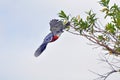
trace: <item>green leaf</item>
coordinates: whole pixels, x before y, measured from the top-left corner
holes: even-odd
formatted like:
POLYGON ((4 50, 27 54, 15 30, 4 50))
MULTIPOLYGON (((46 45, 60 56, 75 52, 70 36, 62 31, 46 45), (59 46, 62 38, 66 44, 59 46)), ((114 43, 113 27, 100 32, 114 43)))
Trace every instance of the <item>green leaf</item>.
POLYGON ((69 15, 68 17, 62 9, 60 13, 58 13, 59 17, 64 18, 62 19, 67 19, 68 21, 69 17, 69 15))
POLYGON ((107 31, 113 34, 114 34, 116 30, 114 25, 112 23, 108 23, 106 26, 105 30, 106 28, 106 32, 107 31))
POLYGON ((115 50, 118 52, 120 52, 120 47, 117 47, 115 50))
POLYGON ((98 35, 98 39, 99 41, 103 41, 104 39, 103 35, 98 35))
POLYGON ((85 13, 88 15, 86 19, 89 24, 92 25, 94 24, 96 20, 97 20, 96 15, 95 13, 92 13, 91 9, 90 11, 85 13))
POLYGON ((105 7, 110 7, 108 5, 110 1, 111 0, 103 0, 99 1, 100 4, 105 7))

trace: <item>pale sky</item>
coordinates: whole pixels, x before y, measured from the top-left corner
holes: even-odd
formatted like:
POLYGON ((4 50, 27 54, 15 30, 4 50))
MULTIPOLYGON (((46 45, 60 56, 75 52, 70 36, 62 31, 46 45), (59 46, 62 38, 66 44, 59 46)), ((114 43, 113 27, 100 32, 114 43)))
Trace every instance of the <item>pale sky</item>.
MULTIPOLYGON (((85 17, 85 13, 84 12, 89 10, 92 9, 95 13, 99 13, 98 17, 102 18, 103 17, 99 11, 101 8, 97 0, 90 0, 92 1, 84 0, 33 0, 0 0, 0 80, 92 80, 98 77, 94 74, 88 71, 91 70, 97 72, 103 73, 110 69, 105 67, 106 65, 101 63, 97 60, 102 51, 94 49, 93 50, 93 46, 87 45, 88 41, 82 37, 70 34, 71 33, 65 32, 64 32, 58 40, 53 43, 48 44, 47 48, 38 58, 34 57, 34 53, 37 48, 39 47, 42 42, 44 38, 49 32, 49 22, 51 19, 58 18, 58 12, 60 12, 60 10, 64 10, 65 12, 74 16, 79 15, 80 13, 81 17, 85 17)), ((116 76, 112 76, 106 80, 119 80, 120 78, 120 77, 116 76)), ((110 1, 116 2, 120 2, 119 0, 112 0, 110 1)))

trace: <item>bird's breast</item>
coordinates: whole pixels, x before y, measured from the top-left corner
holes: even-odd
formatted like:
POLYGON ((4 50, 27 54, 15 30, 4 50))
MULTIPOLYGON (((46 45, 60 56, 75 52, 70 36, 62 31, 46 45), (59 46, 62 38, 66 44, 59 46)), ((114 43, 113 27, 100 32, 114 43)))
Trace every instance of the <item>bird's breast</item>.
POLYGON ((60 37, 56 35, 54 36, 53 36, 52 40, 49 42, 54 42, 55 41, 60 37))

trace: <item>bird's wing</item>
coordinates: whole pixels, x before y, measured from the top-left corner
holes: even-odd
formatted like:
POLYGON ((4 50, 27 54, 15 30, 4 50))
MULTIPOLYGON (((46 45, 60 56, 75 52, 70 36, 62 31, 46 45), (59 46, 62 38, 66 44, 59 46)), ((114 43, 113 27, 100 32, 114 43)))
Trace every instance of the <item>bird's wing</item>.
POLYGON ((52 39, 54 35, 52 32, 48 34, 45 38, 43 42, 44 43, 49 43, 52 39))
POLYGON ((45 38, 43 42, 40 46, 35 52, 34 54, 37 58, 46 48, 48 43, 52 41, 54 35, 52 34, 54 33, 49 33, 45 38))

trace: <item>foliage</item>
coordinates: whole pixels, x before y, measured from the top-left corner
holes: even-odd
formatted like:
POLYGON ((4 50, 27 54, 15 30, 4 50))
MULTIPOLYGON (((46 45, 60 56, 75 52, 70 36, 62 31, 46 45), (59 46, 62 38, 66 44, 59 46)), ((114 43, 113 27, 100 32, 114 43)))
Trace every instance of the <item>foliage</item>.
MULTIPOLYGON (((110 1, 111 0, 100 0, 99 3, 103 8, 102 8, 101 12, 103 12, 105 14, 104 19, 108 20, 108 16, 110 18, 110 22, 109 22, 103 26, 100 22, 99 19, 100 18, 97 18, 95 13, 91 10, 85 13, 87 14, 87 15, 85 19, 81 18, 80 15, 73 17, 68 16, 64 11, 61 11, 59 14, 59 16, 61 19, 65 24, 70 23, 69 26, 67 26, 65 27, 66 31, 67 31, 73 34, 82 36, 89 40, 90 41, 94 44, 99 47, 102 47, 103 50, 107 51, 107 54, 111 54, 116 57, 120 56, 120 8, 117 4, 113 4, 112 6, 109 5, 110 1)), ((101 75, 97 73, 96 74, 100 76, 100 79, 106 80, 107 77, 111 74, 115 72, 120 72, 120 67, 114 64, 113 65, 111 61, 110 63, 108 59, 104 57, 105 58, 101 60, 105 62, 113 69, 111 71, 103 75, 101 75)), ((118 64, 120 60, 116 59, 118 62, 118 64)))
POLYGON ((80 35, 86 38, 92 42, 93 43, 100 46, 101 47, 109 53, 117 56, 120 55, 120 6, 119 8, 117 4, 115 4, 111 6, 109 6, 109 4, 110 0, 102 0, 98 2, 103 6, 103 7, 101 11, 106 14, 105 15, 104 18, 107 19, 107 17, 110 17, 111 21, 103 26, 99 23, 98 18, 97 18, 95 13, 91 10, 85 13, 87 14, 87 15, 85 19, 80 18, 80 16, 72 17, 70 19, 69 15, 68 17, 64 11, 62 11, 59 13, 59 17, 65 22, 70 22, 70 26, 67 26, 66 29, 70 32, 74 34, 80 35), (71 32, 71 29, 74 29, 74 32, 71 32))

